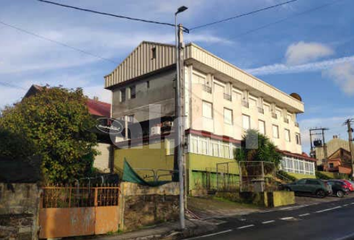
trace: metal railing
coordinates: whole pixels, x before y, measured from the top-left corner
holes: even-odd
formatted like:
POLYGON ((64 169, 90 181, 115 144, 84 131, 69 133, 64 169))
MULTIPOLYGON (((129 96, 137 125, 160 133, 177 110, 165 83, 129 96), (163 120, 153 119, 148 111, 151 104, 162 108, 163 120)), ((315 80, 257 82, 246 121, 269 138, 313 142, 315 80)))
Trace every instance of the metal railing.
POLYGON ((118 205, 119 192, 119 188, 118 184, 104 184, 100 185, 97 185, 93 187, 89 185, 85 186, 58 185, 48 186, 42 187, 43 192, 41 196, 41 204, 43 208, 66 208, 83 207, 106 206, 114 206, 118 205))
POLYGON ((209 86, 205 84, 203 84, 203 89, 205 92, 212 93, 212 88, 209 86))

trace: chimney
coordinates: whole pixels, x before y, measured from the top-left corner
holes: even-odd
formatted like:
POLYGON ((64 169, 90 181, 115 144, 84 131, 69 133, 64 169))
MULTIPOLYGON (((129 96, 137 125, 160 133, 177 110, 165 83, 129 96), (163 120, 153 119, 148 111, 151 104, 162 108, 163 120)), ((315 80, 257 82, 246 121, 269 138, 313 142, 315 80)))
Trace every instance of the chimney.
POLYGON ((96 96, 94 96, 93 99, 94 101, 98 101, 100 99, 96 96))
POLYGON ((333 139, 337 139, 338 137, 338 135, 333 135, 333 139))

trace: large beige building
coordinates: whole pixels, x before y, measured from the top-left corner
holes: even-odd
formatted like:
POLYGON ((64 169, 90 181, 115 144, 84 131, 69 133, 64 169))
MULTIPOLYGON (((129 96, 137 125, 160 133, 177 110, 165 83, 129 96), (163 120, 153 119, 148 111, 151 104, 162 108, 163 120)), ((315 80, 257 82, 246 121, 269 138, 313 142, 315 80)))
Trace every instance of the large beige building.
MULTIPOLYGON (((225 160, 234 158, 233 154, 235 149, 242 139, 245 130, 252 128, 269 137, 285 155, 282 165, 285 170, 292 173, 314 175, 314 160, 302 155, 301 138, 297 115, 304 112, 304 105, 300 98, 291 96, 263 81, 251 75, 200 47, 192 43, 186 45, 184 49, 184 72, 182 88, 184 99, 184 107, 183 112, 188 146, 187 153, 206 156, 225 160)), ((142 42, 113 72, 105 77, 105 87, 113 92, 112 118, 122 118, 135 122, 143 122, 161 119, 165 120, 174 117, 175 50, 174 45, 146 42, 142 42)))

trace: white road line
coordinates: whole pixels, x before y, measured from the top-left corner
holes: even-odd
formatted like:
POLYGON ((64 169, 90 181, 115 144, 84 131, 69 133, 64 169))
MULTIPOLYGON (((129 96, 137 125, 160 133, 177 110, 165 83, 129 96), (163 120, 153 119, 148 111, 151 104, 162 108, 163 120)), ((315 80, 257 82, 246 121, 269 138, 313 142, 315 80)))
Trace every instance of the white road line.
POLYGON ((267 224, 275 222, 275 220, 268 220, 270 221, 265 221, 261 223, 263 224, 267 224))
POLYGON ((249 224, 251 225, 247 225, 236 228, 240 230, 241 229, 243 229, 253 227, 254 227, 254 224, 249 224))
POLYGON ((329 211, 341 208, 341 206, 337 206, 337 207, 330 208, 317 211, 316 212, 316 213, 320 213, 329 211))
POLYGON ((349 203, 352 205, 354 205, 354 202, 351 202, 353 203, 349 203))
POLYGON ((288 220, 291 220, 295 218, 293 217, 282 217, 284 218, 280 218, 280 220, 286 220, 284 221, 288 220))
POLYGON ((334 239, 336 240, 343 240, 352 239, 354 237, 354 233, 350 234, 349 234, 339 238, 334 239))
POLYGON ((203 238, 209 237, 222 234, 227 233, 232 231, 232 229, 227 230, 218 232, 205 235, 201 236, 199 236, 191 238, 185 239, 186 240, 198 239, 203 238))
POLYGON ((349 206, 348 205, 348 204, 344 204, 343 207, 349 206))
POLYGON ((305 214, 300 214, 299 217, 309 216, 311 214, 309 213, 303 213, 305 214))

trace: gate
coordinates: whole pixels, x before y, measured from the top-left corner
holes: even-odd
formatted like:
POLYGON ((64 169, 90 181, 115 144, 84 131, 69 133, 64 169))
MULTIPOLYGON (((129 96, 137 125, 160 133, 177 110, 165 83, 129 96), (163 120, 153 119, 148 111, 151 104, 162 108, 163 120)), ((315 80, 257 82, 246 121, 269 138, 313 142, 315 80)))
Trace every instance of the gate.
POLYGON ((119 210, 118 206, 119 198, 119 185, 107 184, 95 187, 85 186, 78 187, 70 186, 51 186, 43 187, 43 193, 41 197, 40 212, 39 217, 40 231, 39 238, 56 238, 77 236, 101 234, 118 231, 119 217, 119 210))

